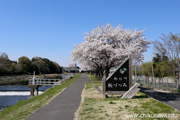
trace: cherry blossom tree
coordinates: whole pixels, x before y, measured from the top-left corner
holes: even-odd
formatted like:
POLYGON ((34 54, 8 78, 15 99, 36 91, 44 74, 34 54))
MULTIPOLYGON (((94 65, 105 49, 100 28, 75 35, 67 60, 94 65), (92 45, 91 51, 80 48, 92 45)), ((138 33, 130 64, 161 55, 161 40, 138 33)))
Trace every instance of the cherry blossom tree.
POLYGON ((77 61, 81 65, 81 69, 89 70, 93 70, 97 72, 102 79, 103 76, 106 77, 109 75, 109 71, 111 67, 118 66, 127 56, 131 54, 133 59, 137 59, 135 60, 140 61, 144 58, 142 53, 146 51, 148 46, 151 42, 147 40, 146 39, 144 35, 144 30, 140 31, 136 30, 127 30, 122 28, 122 26, 113 27, 109 24, 105 25, 107 26, 99 26, 96 28, 92 30, 91 34, 87 33, 85 33, 86 37, 85 36, 85 40, 82 44, 78 45, 75 45, 75 49, 71 51, 72 60, 77 61))

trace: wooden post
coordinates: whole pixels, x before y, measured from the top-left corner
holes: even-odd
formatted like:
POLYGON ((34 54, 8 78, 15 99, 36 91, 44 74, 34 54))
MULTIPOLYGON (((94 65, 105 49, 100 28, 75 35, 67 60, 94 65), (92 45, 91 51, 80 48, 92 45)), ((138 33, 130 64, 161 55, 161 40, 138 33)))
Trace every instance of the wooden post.
POLYGON ((103 80, 102 83, 102 87, 103 99, 107 98, 106 97, 106 77, 102 77, 104 78, 101 80, 103 80))
POLYGON ((132 86, 132 57, 133 56, 129 55, 129 90, 132 86))
POLYGON ((30 96, 33 97, 34 95, 34 89, 32 87, 30 91, 30 96))
POLYGON ((31 89, 30 92, 31 97, 35 96, 34 95, 34 90, 36 90, 36 95, 38 95, 38 87, 40 86, 36 85, 29 85, 27 86, 31 89))
POLYGON ((39 87, 35 88, 35 95, 38 95, 38 88, 39 87))

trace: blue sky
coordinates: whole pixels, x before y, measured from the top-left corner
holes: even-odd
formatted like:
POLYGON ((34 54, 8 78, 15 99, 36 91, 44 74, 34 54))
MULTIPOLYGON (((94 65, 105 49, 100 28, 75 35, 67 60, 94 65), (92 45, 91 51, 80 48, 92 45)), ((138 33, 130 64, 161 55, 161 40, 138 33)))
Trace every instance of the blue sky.
MULTIPOLYGON (((123 28, 128 29, 136 29, 141 30, 146 29, 145 35, 148 40, 160 40, 161 33, 166 34, 170 32, 176 33, 180 33, 180 0, 0 0, 0 52, 4 52, 8 54, 8 55, 11 60, 18 60, 18 58, 22 56, 26 56, 31 59, 32 57, 37 56, 49 59, 58 63, 62 66, 68 66, 68 62, 69 63, 73 62, 70 59, 70 54, 75 44, 79 44, 83 42, 85 37, 84 32, 90 32, 99 25, 106 25, 106 23, 110 23, 112 26, 123 25, 123 28)), ((152 60, 153 51, 153 46, 152 44, 146 53, 144 53, 146 62, 152 60)))

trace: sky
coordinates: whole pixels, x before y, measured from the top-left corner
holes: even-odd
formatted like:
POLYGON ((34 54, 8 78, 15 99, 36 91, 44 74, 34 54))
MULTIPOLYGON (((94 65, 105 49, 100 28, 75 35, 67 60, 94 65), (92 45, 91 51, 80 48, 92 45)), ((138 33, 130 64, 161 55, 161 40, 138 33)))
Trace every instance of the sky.
MULTIPOLYGON (((156 40, 160 41, 159 37, 163 34, 168 35, 169 32, 176 33, 180 33, 180 0, 0 0, 0 53, 4 52, 8 54, 9 59, 17 61, 21 56, 25 56, 31 59, 36 56, 49 59, 56 62, 61 66, 67 67, 69 63, 73 63, 70 59, 71 56, 71 52, 74 48, 75 44, 80 44, 85 41, 84 38, 85 37, 84 33, 89 32, 89 34, 92 30, 100 25, 104 26, 108 23, 115 27, 121 24, 123 29, 142 30, 146 30, 144 34, 147 40, 155 41, 156 40)), ((153 45, 151 44, 147 51, 144 53, 144 62, 151 61, 154 53, 153 45)))

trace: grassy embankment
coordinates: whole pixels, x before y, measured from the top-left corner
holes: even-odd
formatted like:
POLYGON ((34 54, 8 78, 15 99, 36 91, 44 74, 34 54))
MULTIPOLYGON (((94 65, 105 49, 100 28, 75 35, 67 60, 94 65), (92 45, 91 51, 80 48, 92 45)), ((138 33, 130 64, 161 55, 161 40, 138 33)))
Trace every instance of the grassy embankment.
POLYGON ((80 74, 77 75, 69 80, 68 80, 61 85, 59 86, 54 87, 46 91, 41 95, 32 97, 32 98, 18 102, 18 103, 10 107, 5 108, 1 113, 0 111, 0 120, 20 120, 24 119, 34 112, 39 108, 46 104, 54 97, 60 93, 67 87, 70 85, 82 75, 80 74))
MULTIPOLYGON (((82 101, 80 106, 77 112, 76 113, 76 120, 143 120, 152 120, 156 119, 161 120, 180 120, 180 112, 169 106, 165 105, 165 104, 154 99, 140 92, 139 92, 131 99, 120 99, 121 96, 113 96, 110 98, 102 99, 102 95, 93 87, 94 84, 98 85, 101 89, 101 83, 87 83, 85 89, 83 90, 82 97, 82 101), (161 115, 162 117, 159 116, 161 115)), ((91 75, 88 75, 92 81, 98 80, 99 79, 91 75)))
POLYGON ((90 79, 92 82, 101 82, 101 79, 97 77, 93 76, 95 75, 88 74, 87 75, 90 79))

